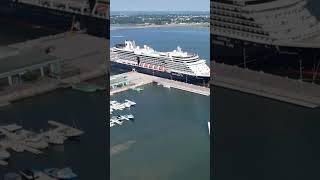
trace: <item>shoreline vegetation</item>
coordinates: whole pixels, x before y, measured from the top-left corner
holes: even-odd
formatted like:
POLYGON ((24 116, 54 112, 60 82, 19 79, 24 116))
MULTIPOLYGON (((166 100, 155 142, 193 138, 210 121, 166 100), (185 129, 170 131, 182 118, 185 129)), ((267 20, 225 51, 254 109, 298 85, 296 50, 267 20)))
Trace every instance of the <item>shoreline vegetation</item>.
POLYGON ((171 28, 180 27, 184 27, 199 28, 210 27, 210 23, 181 23, 177 24, 174 23, 170 24, 160 24, 162 25, 154 24, 111 24, 110 26, 110 30, 121 30, 134 29, 151 28, 164 28, 173 27, 171 28), (123 25, 125 26, 120 26, 123 25))

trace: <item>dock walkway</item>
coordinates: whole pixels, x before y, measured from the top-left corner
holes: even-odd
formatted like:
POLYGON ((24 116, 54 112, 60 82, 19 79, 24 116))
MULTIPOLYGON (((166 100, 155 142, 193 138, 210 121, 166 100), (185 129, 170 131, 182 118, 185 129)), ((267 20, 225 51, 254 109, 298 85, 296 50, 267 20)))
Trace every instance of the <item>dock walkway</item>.
POLYGON ((196 85, 172 80, 154 76, 136 72, 132 71, 131 72, 127 72, 120 75, 125 76, 127 76, 126 77, 130 83, 128 86, 126 86, 119 88, 111 89, 110 91, 110 95, 128 90, 134 88, 147 84, 154 82, 168 87, 177 89, 194 93, 202 95, 209 96, 210 94, 210 90, 209 88, 196 85))
POLYGON ((315 108, 320 106, 320 87, 319 85, 301 81, 278 76, 241 68, 236 66, 232 66, 218 63, 213 63, 212 75, 212 79, 210 84, 217 86, 231 89, 236 90, 243 92, 265 97, 305 107, 311 108, 315 108))

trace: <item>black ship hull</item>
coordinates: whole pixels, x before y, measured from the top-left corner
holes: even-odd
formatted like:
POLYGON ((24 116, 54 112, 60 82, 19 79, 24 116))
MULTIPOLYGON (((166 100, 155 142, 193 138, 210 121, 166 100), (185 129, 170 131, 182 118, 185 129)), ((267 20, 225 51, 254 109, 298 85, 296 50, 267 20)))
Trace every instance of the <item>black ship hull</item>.
POLYGON ((0 3, 0 17, 2 21, 7 20, 5 21, 24 23, 41 26, 43 26, 59 31, 67 31, 71 29, 73 22, 80 22, 80 29, 85 29, 90 34, 101 37, 109 38, 109 30, 108 26, 109 22, 107 19, 95 17, 94 16, 84 15, 64 11, 60 10, 55 10, 47 8, 15 2, 11 2, 5 0, 0 3))
POLYGON ((209 82, 210 78, 211 77, 204 77, 192 76, 184 74, 171 72, 156 71, 156 70, 146 68, 138 66, 134 66, 126 64, 116 63, 118 62, 111 61, 111 66, 112 70, 114 68, 117 70, 131 71, 133 70, 138 72, 155 76, 173 80, 184 82, 192 84, 201 85, 205 85, 209 82))
POLYGON ((251 69, 260 70, 267 72, 278 73, 276 74, 290 75, 287 73, 296 73, 300 71, 300 68, 304 70, 309 71, 316 67, 318 63, 320 63, 317 57, 320 53, 320 49, 314 48, 289 47, 285 46, 279 46, 262 44, 239 40, 226 37, 211 35, 211 47, 212 51, 211 54, 211 58, 217 62, 222 63, 233 65, 237 65, 241 67, 246 67, 251 69))

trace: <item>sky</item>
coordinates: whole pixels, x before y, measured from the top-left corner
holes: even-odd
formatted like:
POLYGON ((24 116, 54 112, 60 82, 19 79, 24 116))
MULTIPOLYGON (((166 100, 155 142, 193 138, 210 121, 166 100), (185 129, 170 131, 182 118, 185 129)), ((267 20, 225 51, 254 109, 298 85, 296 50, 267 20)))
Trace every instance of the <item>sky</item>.
POLYGON ((210 9, 210 0, 110 0, 110 6, 111 11, 209 11, 210 9))

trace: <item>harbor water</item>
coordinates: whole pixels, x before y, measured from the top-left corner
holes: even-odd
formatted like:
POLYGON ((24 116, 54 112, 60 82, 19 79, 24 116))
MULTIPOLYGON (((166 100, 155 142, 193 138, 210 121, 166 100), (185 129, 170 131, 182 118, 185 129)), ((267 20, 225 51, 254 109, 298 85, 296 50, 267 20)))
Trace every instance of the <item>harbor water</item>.
MULTIPOLYGON (((111 100, 123 101, 127 99, 137 102, 136 106, 124 111, 114 111, 112 115, 121 114, 133 114, 135 118, 133 122, 125 122, 124 125, 111 127, 110 132, 110 145, 111 151, 110 164, 111 180, 122 180, 126 179, 137 180, 145 179, 162 180, 190 180, 199 179, 206 180, 210 179, 210 141, 207 123, 210 117, 210 98, 205 96, 152 84, 143 86, 144 90, 140 92, 131 90, 112 96, 111 100)), ((158 51, 171 51, 180 46, 183 51, 197 53, 201 58, 206 59, 209 65, 209 53, 210 49, 209 28, 169 27, 171 28, 145 28, 133 29, 111 30, 111 47, 118 43, 124 43, 125 40, 134 40, 138 46, 148 45, 158 51)), ((112 73, 116 73, 118 69, 111 69, 112 73)))
POLYGON ((319 154, 320 148, 319 140, 320 136, 320 109, 310 109, 270 99, 217 87, 213 87, 211 113, 212 121, 215 128, 215 138, 212 146, 214 151, 212 164, 214 168, 215 179, 235 180, 233 179, 244 180, 269 179, 277 180, 288 179, 294 180, 305 179, 320 179, 318 171, 320 158, 319 154))
POLYGON ((37 132, 44 130, 48 130, 51 126, 46 121, 52 120, 72 126, 74 125, 79 129, 83 130, 86 133, 73 140, 66 140, 63 145, 50 145, 47 149, 43 150, 43 154, 35 155, 29 152, 17 153, 10 151, 11 155, 8 161, 8 166, 0 166, 0 178, 2 179, 5 174, 9 172, 16 172, 23 169, 37 169, 41 170, 45 168, 58 167, 56 168, 70 167, 78 176, 80 180, 86 180, 94 178, 99 179, 107 179, 107 173, 105 169, 108 166, 106 150, 109 147, 107 142, 102 140, 106 135, 107 124, 105 116, 107 107, 105 99, 106 99, 104 92, 89 94, 70 89, 66 90, 59 90, 46 94, 22 100, 0 109, 1 125, 16 123, 23 126, 23 128, 37 132))
POLYGON ((125 147, 115 150, 111 155, 110 162, 111 180, 122 180, 126 179, 137 180, 145 179, 162 180, 192 180, 196 179, 209 180, 210 174, 210 141, 207 124, 209 117, 209 97, 182 91, 157 85, 150 85, 143 86, 144 91, 138 92, 131 90, 112 96, 110 100, 116 100, 121 102, 127 99, 135 101, 137 103, 135 107, 131 107, 130 110, 114 112, 114 115, 119 114, 133 114, 135 118, 133 122, 124 122, 123 125, 111 127, 110 132, 110 140, 111 152, 114 147, 124 144, 125 147), (126 145, 127 142, 133 142, 129 145, 126 145))

